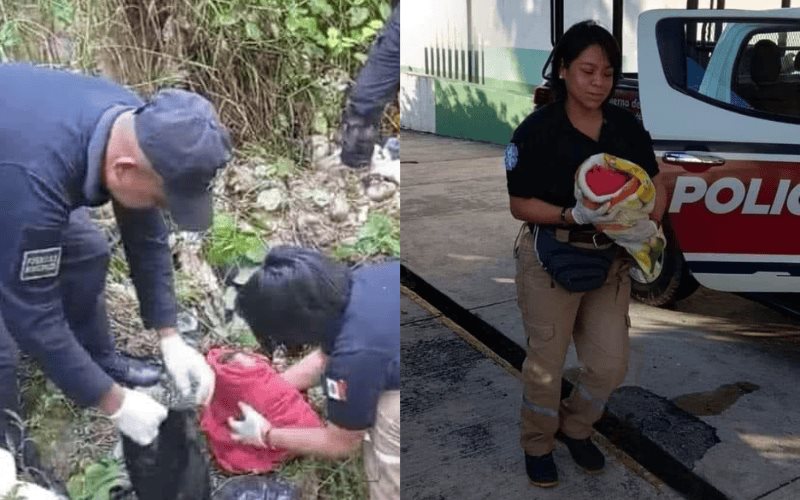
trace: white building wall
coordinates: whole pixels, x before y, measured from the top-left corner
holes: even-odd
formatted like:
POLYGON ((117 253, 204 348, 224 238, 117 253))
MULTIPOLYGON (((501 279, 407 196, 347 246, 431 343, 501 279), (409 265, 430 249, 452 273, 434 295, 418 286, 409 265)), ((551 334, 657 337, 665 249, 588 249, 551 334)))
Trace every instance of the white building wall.
POLYGON ((436 118, 434 89, 433 84, 434 78, 422 75, 401 73, 399 102, 402 128, 431 133, 435 133, 436 118))

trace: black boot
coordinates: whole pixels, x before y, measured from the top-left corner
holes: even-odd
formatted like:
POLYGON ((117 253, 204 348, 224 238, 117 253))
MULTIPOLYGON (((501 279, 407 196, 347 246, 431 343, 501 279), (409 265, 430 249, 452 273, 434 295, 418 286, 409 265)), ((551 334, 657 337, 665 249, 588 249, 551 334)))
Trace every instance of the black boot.
POLYGON ((575 463, 589 473, 598 473, 604 468, 605 460, 602 453, 592 442, 590 438, 582 439, 574 439, 567 436, 560 431, 556 434, 556 438, 563 442, 567 447, 575 463))
POLYGON ((159 380, 162 373, 161 367, 145 359, 133 357, 119 352, 115 352, 106 356, 95 358, 95 362, 110 376, 117 382, 128 387, 146 387, 155 385, 159 380))
POLYGON ((532 456, 525 453, 525 461, 526 471, 529 478, 529 482, 533 485, 546 488, 553 487, 558 484, 558 472, 551 452, 547 454, 540 456, 532 456))

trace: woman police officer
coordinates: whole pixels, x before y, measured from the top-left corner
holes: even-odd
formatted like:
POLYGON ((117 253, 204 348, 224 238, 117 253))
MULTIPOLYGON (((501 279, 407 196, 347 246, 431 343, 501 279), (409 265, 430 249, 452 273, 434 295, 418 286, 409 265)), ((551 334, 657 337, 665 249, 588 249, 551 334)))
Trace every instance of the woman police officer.
MULTIPOLYGON (((534 234, 537 229, 561 228, 567 242, 585 247, 614 245, 594 229, 593 224, 610 221, 606 206, 591 210, 574 197, 574 179, 577 168, 589 155, 604 152, 638 163, 652 178, 659 174, 650 136, 632 114, 608 103, 621 73, 621 54, 618 45, 609 32, 592 21, 583 21, 568 29, 553 51, 551 81, 556 101, 533 112, 516 128, 505 155, 508 191, 512 216, 526 223, 516 246, 518 304, 521 310, 527 339, 527 355, 523 365, 524 392, 521 413, 521 444, 525 453, 526 471, 532 484, 543 487, 555 486, 559 480, 552 456, 555 436, 564 441, 577 465, 590 472, 599 472, 604 466, 604 457, 591 441, 592 425, 602 414, 608 396, 623 380, 627 370, 630 285, 629 264, 620 251, 615 252, 606 280, 593 290, 573 293, 557 283, 539 261, 534 234), (582 367, 575 388, 567 399, 560 401, 561 378, 566 352, 572 338, 582 367)), ((656 177, 657 202, 651 218, 658 222, 665 207, 665 194, 656 177)))

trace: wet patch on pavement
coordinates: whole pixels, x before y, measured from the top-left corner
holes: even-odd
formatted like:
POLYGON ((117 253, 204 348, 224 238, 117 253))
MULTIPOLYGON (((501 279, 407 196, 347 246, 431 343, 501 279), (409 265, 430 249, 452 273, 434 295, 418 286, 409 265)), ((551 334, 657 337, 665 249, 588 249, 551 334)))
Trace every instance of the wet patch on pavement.
POLYGON ((711 416, 720 414, 735 404, 741 396, 751 393, 761 388, 758 385, 747 382, 735 382, 737 383, 723 385, 714 390, 687 394, 677 397, 672 400, 678 407, 691 414, 697 416, 711 416))

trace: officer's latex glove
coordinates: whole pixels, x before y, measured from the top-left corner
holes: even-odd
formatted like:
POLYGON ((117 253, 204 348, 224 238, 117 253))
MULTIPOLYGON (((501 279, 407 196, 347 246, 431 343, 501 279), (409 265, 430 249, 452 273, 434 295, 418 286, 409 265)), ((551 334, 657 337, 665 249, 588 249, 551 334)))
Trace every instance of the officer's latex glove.
POLYGON ((146 446, 152 443, 158 435, 160 425, 167 416, 168 409, 146 394, 137 391, 124 388, 124 398, 118 411, 109 417, 117 426, 120 431, 141 446, 146 446))
POLYGON ((59 497, 54 493, 32 483, 28 483, 21 481, 17 481, 17 467, 14 461, 14 456, 5 449, 0 448, 0 498, 22 498, 28 500, 58 500, 59 497))
POLYGON ((587 207, 582 203, 582 199, 578 198, 576 205, 571 210, 572 216, 576 223, 580 225, 591 224, 596 225, 610 222, 614 220, 614 215, 608 213, 609 209, 609 203, 606 203, 595 209, 591 209, 587 207))
POLYGON ((240 401, 238 404, 241 410, 243 418, 242 420, 236 420, 231 417, 228 420, 228 424, 232 431, 231 436, 234 441, 262 448, 267 448, 268 446, 264 439, 265 435, 272 429, 272 425, 265 418, 249 405, 240 401))
POLYGON ((32 483, 17 480, 17 473, 15 459, 12 453, 0 447, 0 498, 32 500, 60 500, 66 498, 58 495, 54 492, 32 483))
POLYGON ((342 146, 341 159, 344 164, 352 168, 361 168, 369 166, 372 160, 375 145, 379 142, 379 135, 378 124, 374 118, 370 117, 364 117, 348 111, 343 118, 341 134, 342 146))
POLYGON ((14 457, 11 453, 0 447, 0 497, 7 494, 16 482, 16 477, 17 475, 14 457))
POLYGON ((640 219, 632 226, 612 235, 613 239, 618 243, 623 244, 640 244, 645 242, 658 233, 658 225, 653 221, 649 219, 640 219))
POLYGON ((203 357, 198 351, 186 344, 182 337, 178 334, 173 334, 161 339, 160 345, 164 363, 169 374, 173 377, 176 387, 183 397, 188 398, 192 395, 192 382, 196 383, 196 391, 192 398, 197 404, 208 404, 213 394, 216 376, 203 357))

